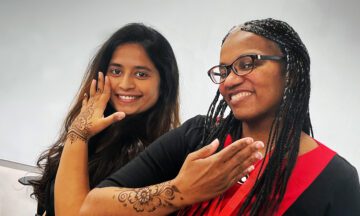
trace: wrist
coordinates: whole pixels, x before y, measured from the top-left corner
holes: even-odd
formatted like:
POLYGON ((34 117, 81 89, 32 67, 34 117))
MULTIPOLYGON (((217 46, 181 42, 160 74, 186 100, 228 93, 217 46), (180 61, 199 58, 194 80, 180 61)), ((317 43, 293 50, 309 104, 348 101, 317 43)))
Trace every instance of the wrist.
POLYGON ((75 128, 70 128, 70 129, 67 134, 67 138, 71 140, 70 141, 72 144, 75 140, 79 139, 85 142, 87 142, 89 139, 90 138, 87 133, 82 132, 74 129, 75 128))
POLYGON ((174 205, 179 209, 181 209, 190 205, 194 204, 195 203, 191 200, 191 196, 187 196, 183 187, 182 186, 181 181, 176 178, 169 182, 171 186, 176 193, 176 198, 174 201, 174 205))

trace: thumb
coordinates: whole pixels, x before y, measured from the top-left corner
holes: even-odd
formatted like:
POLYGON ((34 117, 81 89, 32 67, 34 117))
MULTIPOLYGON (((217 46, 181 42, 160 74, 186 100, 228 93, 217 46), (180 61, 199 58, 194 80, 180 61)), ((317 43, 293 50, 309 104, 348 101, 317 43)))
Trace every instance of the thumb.
POLYGON ((116 122, 121 120, 125 118, 125 116, 126 116, 124 112, 118 112, 114 113, 112 115, 108 116, 107 117, 103 119, 103 121, 105 128, 116 122))
POLYGON ((215 153, 219 145, 219 141, 220 140, 216 139, 213 141, 208 145, 194 152, 193 153, 193 159, 203 159, 208 157, 215 153))

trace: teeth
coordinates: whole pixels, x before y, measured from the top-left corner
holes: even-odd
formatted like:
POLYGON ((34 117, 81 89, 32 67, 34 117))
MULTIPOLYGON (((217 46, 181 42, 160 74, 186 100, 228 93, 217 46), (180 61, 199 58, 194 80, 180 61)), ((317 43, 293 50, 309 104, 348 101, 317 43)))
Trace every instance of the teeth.
POLYGON ((136 96, 125 96, 119 95, 119 98, 123 100, 133 100, 137 98, 136 96))
POLYGON ((231 100, 233 101, 237 101, 243 98, 244 97, 250 96, 252 93, 250 92, 242 92, 238 93, 234 95, 231 96, 231 100))

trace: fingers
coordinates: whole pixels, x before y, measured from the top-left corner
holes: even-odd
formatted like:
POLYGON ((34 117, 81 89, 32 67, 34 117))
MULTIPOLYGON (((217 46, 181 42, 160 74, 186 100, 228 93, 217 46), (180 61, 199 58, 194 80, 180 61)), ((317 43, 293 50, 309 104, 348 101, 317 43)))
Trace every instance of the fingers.
POLYGON ((81 110, 82 110, 86 107, 88 99, 86 92, 83 96, 82 105, 81 110))
POLYGON ((100 98, 102 100, 107 103, 109 101, 110 97, 111 88, 110 87, 110 82, 108 76, 105 76, 105 80, 102 94, 100 98))
POLYGON ((103 93, 105 94, 109 94, 110 96, 110 90, 111 92, 110 86, 110 82, 108 76, 105 76, 105 80, 103 93))
MULTIPOLYGON (((247 147, 240 151, 235 154, 229 161, 233 162, 233 163, 238 165, 242 164, 247 160, 253 163, 257 161, 257 160, 261 160, 263 156, 262 155, 259 151, 260 150, 263 148, 264 148, 264 146, 263 142, 259 141, 257 141, 247 146, 247 147)), ((246 164, 244 168, 248 166, 246 164)))
POLYGON ((103 119, 103 123, 104 127, 105 128, 109 126, 115 122, 119 121, 125 118, 125 116, 126 116, 124 112, 117 112, 103 119))
POLYGON ((229 176, 231 183, 233 183, 240 179, 251 172, 254 168, 254 164, 258 161, 262 159, 262 154, 258 151, 264 147, 264 145, 261 141, 257 141, 249 145, 241 151, 239 152, 224 164, 223 169, 226 170, 230 170, 230 174, 229 176))
POLYGON ((102 119, 92 126, 95 127, 92 130, 93 133, 96 134, 103 130, 112 124, 125 118, 125 113, 123 112, 116 112, 109 116, 106 116, 108 117, 102 119))
POLYGON ((243 183, 245 182, 248 176, 255 168, 255 167, 256 166, 252 165, 250 166, 241 173, 236 175, 235 176, 233 183, 239 182, 239 181, 243 183))
POLYGON ((90 97, 94 97, 94 96, 96 92, 96 81, 97 80, 93 79, 90 86, 90 97))
POLYGON ((110 86, 110 82, 107 76, 104 76, 103 72, 99 72, 98 75, 98 80, 97 82, 94 78, 92 81, 90 87, 90 95, 89 100, 94 101, 96 102, 94 103, 100 102, 100 104, 99 104, 101 109, 104 108, 105 110, 105 107, 110 98, 110 94, 111 90, 110 86))
POLYGON ((251 173, 255 168, 254 163, 258 160, 255 160, 250 157, 250 158, 240 165, 237 166, 232 168, 229 177, 231 179, 236 179, 235 183, 236 182, 245 176, 251 173))
POLYGON ((90 88, 90 97, 94 97, 97 93, 99 95, 100 93, 101 95, 104 90, 104 74, 102 72, 98 72, 98 77, 97 81, 94 79, 92 80, 90 88))
POLYGON ((101 72, 99 72, 98 75, 97 90, 98 93, 102 93, 104 89, 104 74, 101 72))
POLYGON ((247 138, 243 138, 234 142, 213 156, 216 157, 216 160, 219 161, 225 162, 231 159, 235 155, 239 152, 246 148, 249 145, 254 142, 252 138, 248 137, 247 138))
POLYGON ((210 156, 215 153, 219 145, 219 141, 220 140, 216 139, 208 145, 190 154, 189 154, 188 158, 191 160, 201 159, 206 158, 210 156))

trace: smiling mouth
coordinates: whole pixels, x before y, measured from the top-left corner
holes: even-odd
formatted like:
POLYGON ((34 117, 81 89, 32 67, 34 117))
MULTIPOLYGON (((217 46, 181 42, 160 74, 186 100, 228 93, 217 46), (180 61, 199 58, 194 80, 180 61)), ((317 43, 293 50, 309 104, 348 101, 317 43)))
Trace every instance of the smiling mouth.
POLYGON ((141 96, 137 96, 121 95, 116 95, 117 97, 121 102, 128 103, 134 102, 138 100, 141 96))
POLYGON ((248 91, 245 91, 241 92, 234 94, 230 96, 230 102, 232 103, 236 103, 252 95, 253 93, 248 91))

